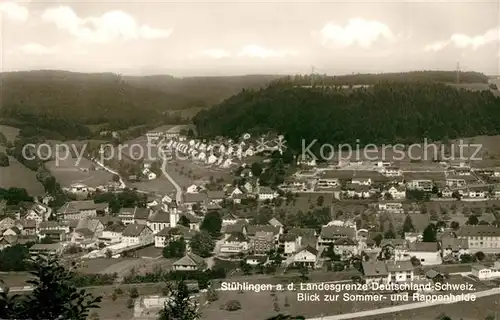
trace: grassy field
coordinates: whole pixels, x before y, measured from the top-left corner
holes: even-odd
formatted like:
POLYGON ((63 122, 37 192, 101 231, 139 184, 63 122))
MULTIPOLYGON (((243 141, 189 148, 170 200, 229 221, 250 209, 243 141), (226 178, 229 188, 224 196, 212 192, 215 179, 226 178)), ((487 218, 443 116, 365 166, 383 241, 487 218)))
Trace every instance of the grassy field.
POLYGON ((498 317, 492 319, 499 319, 500 315, 499 295, 476 299, 476 302, 463 302, 447 305, 439 305, 433 306, 431 305, 427 308, 416 309, 406 311, 381 315, 357 318, 353 319, 360 320, 434 320, 439 319, 439 316, 444 314, 454 320, 482 320, 491 315, 498 317))
POLYGON ((4 188, 8 188, 13 187, 22 188, 26 189, 29 195, 34 196, 40 196, 45 194, 43 186, 39 182, 36 178, 36 172, 30 170, 15 159, 9 156, 10 165, 7 167, 0 167, 0 187, 4 188))
POLYGON ((15 140, 18 135, 20 131, 20 129, 13 127, 4 125, 0 125, 0 132, 5 136, 7 140, 12 142, 15 140))
POLYGON ((91 161, 83 157, 78 164, 76 159, 71 159, 55 161, 50 161, 46 163, 46 167, 63 187, 67 187, 74 183, 82 183, 90 187, 94 187, 106 184, 112 180, 112 174, 104 170, 90 170, 86 172, 81 170, 84 169, 95 168, 91 161))

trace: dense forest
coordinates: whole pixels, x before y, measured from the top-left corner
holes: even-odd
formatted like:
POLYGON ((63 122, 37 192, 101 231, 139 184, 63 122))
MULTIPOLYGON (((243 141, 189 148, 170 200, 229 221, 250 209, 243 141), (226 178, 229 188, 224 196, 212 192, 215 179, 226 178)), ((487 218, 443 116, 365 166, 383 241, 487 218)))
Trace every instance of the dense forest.
POLYGON ((106 130, 122 130, 136 125, 172 123, 181 123, 186 116, 181 114, 183 110, 204 108, 231 96, 246 87, 255 88, 266 85, 277 77, 267 76, 197 78, 180 79, 169 76, 135 77, 126 77, 111 73, 89 74, 46 70, 42 71, 16 72, 0 74, 0 79, 2 90, 2 107, 0 111, 0 123, 21 128, 21 136, 41 136, 51 139, 87 139, 93 136, 87 125, 106 124, 106 130))
POLYGON ((429 81, 423 82, 382 82, 373 86, 350 90, 335 88, 308 88, 298 87, 293 83, 283 81, 258 91, 245 90, 209 110, 202 111, 193 119, 200 134, 207 137, 221 135, 237 138, 246 132, 259 133, 274 131, 284 134, 288 145, 297 150, 301 148, 302 138, 310 142, 317 138, 319 142, 335 144, 344 143, 355 144, 358 138, 362 144, 369 143, 381 144, 407 143, 419 141, 424 137, 433 140, 439 140, 445 137, 453 138, 462 136, 491 135, 500 133, 500 98, 496 98, 491 91, 476 92, 456 89, 444 84, 429 81))
MULTIPOLYGON (((357 74, 333 76, 317 74, 311 75, 301 75, 289 76, 273 81, 273 84, 282 83, 291 83, 304 86, 311 85, 315 85, 319 86, 324 85, 332 86, 333 85, 373 85, 382 82, 402 82, 429 81, 445 83, 455 83, 457 80, 457 71, 412 71, 410 72, 371 74, 357 74)), ((483 74, 475 72, 459 72, 458 75, 460 83, 465 84, 477 83, 488 84, 488 77, 483 74)))

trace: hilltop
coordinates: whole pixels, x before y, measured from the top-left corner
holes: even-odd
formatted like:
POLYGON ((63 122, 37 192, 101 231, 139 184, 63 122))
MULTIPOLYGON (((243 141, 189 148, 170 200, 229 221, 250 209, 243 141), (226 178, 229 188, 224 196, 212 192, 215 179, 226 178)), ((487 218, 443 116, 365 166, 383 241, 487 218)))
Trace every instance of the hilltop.
POLYGON ((269 131, 276 131, 284 134, 289 146, 298 150, 302 147, 302 139, 306 140, 306 145, 316 139, 320 142, 334 144, 349 143, 355 146, 357 138, 362 143, 385 144, 421 142, 424 137, 433 140, 480 135, 494 135, 500 133, 500 99, 489 91, 458 90, 445 84, 428 81, 423 82, 381 82, 370 87, 347 90, 338 87, 306 88, 285 82, 276 83, 265 89, 256 91, 247 90, 206 111, 201 111, 194 119, 198 132, 206 136, 224 135, 236 138, 247 132, 254 133, 265 133, 269 131))

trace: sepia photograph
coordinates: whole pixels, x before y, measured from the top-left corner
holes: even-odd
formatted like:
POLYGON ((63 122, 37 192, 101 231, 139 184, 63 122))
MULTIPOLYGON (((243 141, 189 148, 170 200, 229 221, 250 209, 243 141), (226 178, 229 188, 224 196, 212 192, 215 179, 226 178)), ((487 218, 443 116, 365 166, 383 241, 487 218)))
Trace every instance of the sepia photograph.
POLYGON ((500 320, 500 8, 500 0, 453 1, 261 0, 149 0, 0 0, 0 320, 500 320))

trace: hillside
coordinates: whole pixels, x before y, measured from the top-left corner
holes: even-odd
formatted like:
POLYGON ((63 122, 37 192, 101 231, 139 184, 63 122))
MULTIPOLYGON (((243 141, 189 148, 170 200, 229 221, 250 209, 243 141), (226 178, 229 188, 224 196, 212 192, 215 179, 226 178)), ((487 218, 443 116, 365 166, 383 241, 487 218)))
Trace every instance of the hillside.
POLYGON ((161 91, 170 94, 187 96, 204 102, 204 106, 210 106, 220 102, 245 88, 250 89, 258 89, 266 86, 272 81, 281 78, 281 76, 273 75, 251 75, 237 76, 215 77, 197 77, 177 78, 166 75, 134 77, 133 76, 123 77, 125 81, 137 87, 161 91))
POLYGON ((437 140, 467 136, 500 134, 500 99, 488 91, 458 90, 444 84, 429 82, 402 82, 400 83, 380 83, 368 88, 362 88, 348 91, 334 88, 324 89, 314 89, 298 87, 290 83, 275 84, 264 90, 243 92, 206 111, 202 111, 193 119, 199 133, 205 136, 227 135, 236 138, 247 132, 263 133, 272 130, 285 134, 288 145, 297 150, 301 150, 303 138, 307 145, 315 139, 320 142, 334 144, 349 143, 356 146, 356 138, 363 144, 385 144, 420 142, 425 138, 437 140))

